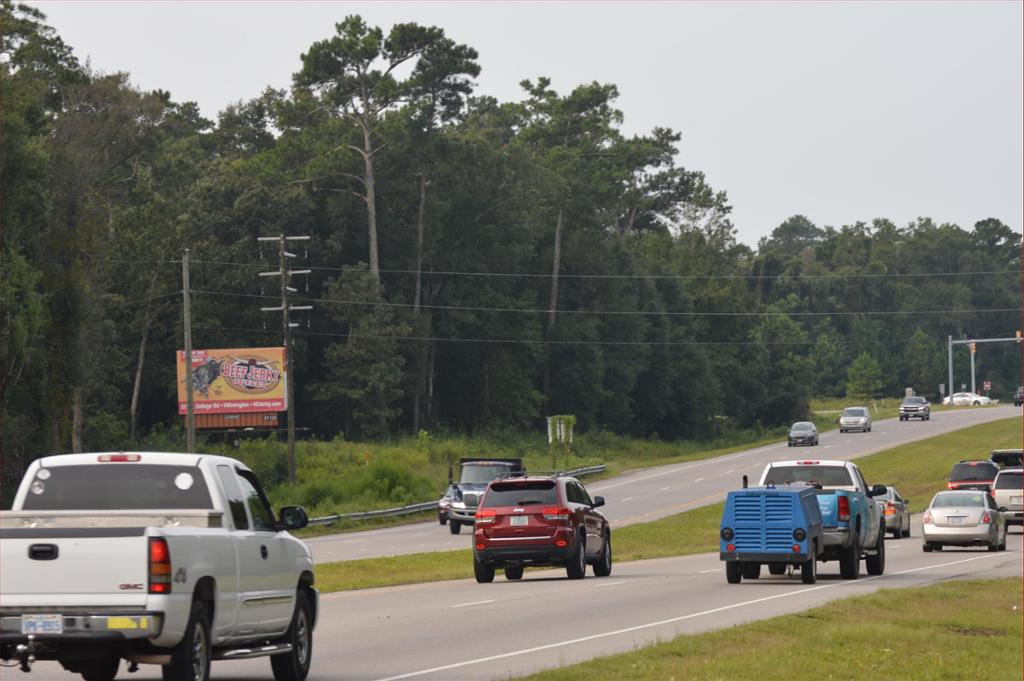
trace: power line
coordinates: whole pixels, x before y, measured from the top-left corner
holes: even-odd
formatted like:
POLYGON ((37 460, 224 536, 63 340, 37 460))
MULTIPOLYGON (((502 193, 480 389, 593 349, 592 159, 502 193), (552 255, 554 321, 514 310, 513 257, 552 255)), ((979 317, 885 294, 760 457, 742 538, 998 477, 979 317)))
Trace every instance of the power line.
MULTIPOLYGON (((741 274, 706 275, 617 274, 559 274, 559 278, 596 279, 647 279, 670 280, 714 280, 723 279, 748 280, 764 280, 788 278, 797 280, 806 279, 900 278, 923 277, 947 277, 1010 274, 1020 274, 1020 269, 960 272, 886 273, 866 273, 862 274, 844 273, 812 274, 747 275, 741 274)), ((551 278, 554 274, 535 273, 497 272, 441 270, 422 270, 421 275, 452 276, 546 278, 551 278)), ((222 266, 249 267, 260 267, 254 264, 228 261, 206 260, 194 260, 191 262, 222 266)), ((354 266, 335 267, 309 266, 310 270, 332 272, 358 271, 362 268, 354 266)), ((418 270, 380 269, 380 273, 399 274, 416 274, 418 270)))
MULTIPOLYGON (((786 317, 849 316, 935 315, 1016 312, 1018 308, 979 308, 964 310, 848 311, 818 312, 747 311, 737 312, 711 311, 659 311, 625 310, 558 310, 559 314, 580 314, 644 316, 726 317, 758 317, 781 316, 786 317)), ((442 310, 487 312, 548 314, 549 310, 537 308, 507 308, 470 306, 424 305, 420 304, 420 308, 442 310)), ((316 298, 292 298, 298 302, 332 303, 342 305, 411 308, 415 306, 411 303, 402 303, 316 298)), ((196 294, 258 298, 275 298, 266 295, 218 291, 194 290, 196 294)))

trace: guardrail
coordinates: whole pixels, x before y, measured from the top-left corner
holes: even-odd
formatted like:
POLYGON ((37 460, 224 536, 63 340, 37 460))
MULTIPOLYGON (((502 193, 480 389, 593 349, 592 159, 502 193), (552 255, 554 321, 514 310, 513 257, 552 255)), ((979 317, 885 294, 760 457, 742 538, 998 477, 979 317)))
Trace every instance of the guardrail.
MULTIPOLYGON (((309 526, 320 525, 327 525, 344 520, 361 520, 385 517, 399 517, 433 509, 438 505, 438 501, 429 501, 395 508, 370 511, 356 512, 341 514, 334 514, 322 517, 312 518, 308 521, 309 526)), ((601 465, 586 467, 565 471, 564 474, 576 477, 581 477, 605 472, 607 466, 601 465)))

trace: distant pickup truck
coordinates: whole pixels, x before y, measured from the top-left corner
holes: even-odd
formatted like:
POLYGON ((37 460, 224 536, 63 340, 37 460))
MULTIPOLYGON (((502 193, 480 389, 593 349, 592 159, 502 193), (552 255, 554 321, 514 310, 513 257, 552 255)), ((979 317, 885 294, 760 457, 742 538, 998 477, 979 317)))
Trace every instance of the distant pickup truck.
POLYGON ((525 471, 520 458, 463 458, 459 460, 460 476, 458 482, 454 480, 452 469, 449 465, 449 487, 439 506, 439 521, 443 524, 447 520, 451 534, 459 534, 463 525, 473 527, 479 502, 491 481, 516 475, 523 475, 525 471), (447 517, 440 515, 442 503, 447 501, 447 517))
POLYGON ((873 497, 885 495, 886 485, 868 486, 856 464, 846 461, 802 460, 768 463, 760 479, 760 486, 773 485, 777 487, 793 483, 808 483, 821 488, 816 491, 822 520, 824 548, 820 561, 839 560, 842 579, 858 579, 860 572, 860 560, 864 558, 869 575, 883 575, 885 563, 885 524, 881 509, 873 497))
POLYGON ((138 664, 162 664, 164 681, 208 681, 211 661, 269 656, 276 681, 304 681, 309 669, 318 602, 310 550, 288 532, 305 526, 309 520, 301 506, 284 506, 276 518, 255 474, 239 461, 223 457, 190 454, 117 452, 50 456, 31 463, 16 493, 12 511, 0 512, 0 660, 13 660, 28 672, 34 660, 55 660, 87 681, 107 681, 114 678, 123 657, 134 671, 138 664))

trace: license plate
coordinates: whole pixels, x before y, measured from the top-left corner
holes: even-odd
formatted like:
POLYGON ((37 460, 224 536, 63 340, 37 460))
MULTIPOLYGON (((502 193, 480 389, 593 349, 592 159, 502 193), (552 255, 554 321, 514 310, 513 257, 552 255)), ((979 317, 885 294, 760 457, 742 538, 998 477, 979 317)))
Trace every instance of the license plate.
POLYGON ((22 615, 21 624, 21 634, 63 634, 63 615, 22 615))
POLYGON ((515 515, 510 517, 510 526, 524 526, 528 525, 529 520, 528 516, 522 515, 515 515))
POLYGON ((1024 504, 1024 496, 1015 496, 1010 498, 1010 503, 1014 505, 1020 505, 1024 504))
POLYGON ((963 524, 966 516, 948 516, 947 520, 951 524, 963 524))

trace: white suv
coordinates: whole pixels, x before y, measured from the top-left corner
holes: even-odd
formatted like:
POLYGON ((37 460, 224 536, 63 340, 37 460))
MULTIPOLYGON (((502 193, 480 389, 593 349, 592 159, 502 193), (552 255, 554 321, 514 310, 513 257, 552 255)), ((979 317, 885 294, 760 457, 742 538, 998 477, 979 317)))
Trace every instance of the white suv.
POLYGON ((1024 524, 1024 468, 1008 468, 999 471, 994 481, 992 493, 997 505, 1006 519, 1007 525, 1014 524, 1024 524))

